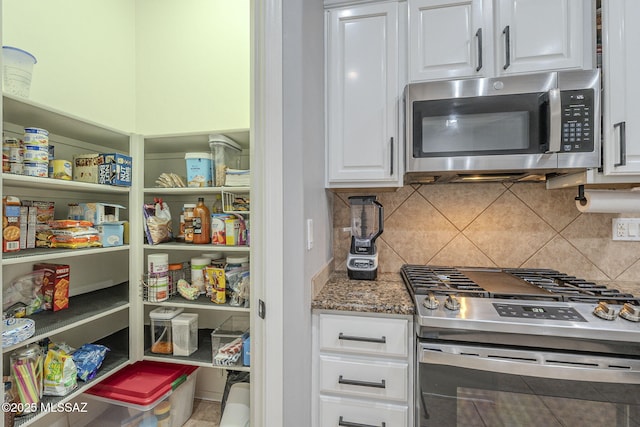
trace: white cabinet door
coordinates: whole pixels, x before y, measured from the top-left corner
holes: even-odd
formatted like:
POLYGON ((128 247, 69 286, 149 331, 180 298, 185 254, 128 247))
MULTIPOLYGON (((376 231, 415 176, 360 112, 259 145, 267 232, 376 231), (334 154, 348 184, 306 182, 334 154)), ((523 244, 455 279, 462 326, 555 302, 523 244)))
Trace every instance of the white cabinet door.
POLYGON ((327 157, 327 187, 360 186, 398 186, 400 178, 398 148, 398 103, 400 90, 398 79, 398 2, 386 2, 354 7, 327 10, 327 157))
POLYGON ((603 2, 603 68, 604 93, 603 160, 603 171, 606 176, 640 174, 640 107, 637 102, 640 95, 640 52, 637 45, 640 40, 640 26, 636 25, 640 17, 640 3, 636 0, 617 0, 603 2))
MULTIPOLYGON (((461 1, 441 0, 409 0, 409 81, 418 81, 460 78, 477 76, 481 77, 491 75, 492 63, 491 35, 492 27, 483 21, 482 0, 465 0, 461 1)), ((483 15, 490 18, 490 14, 483 15)))
POLYGON ((583 43, 588 43, 591 38, 588 30, 593 27, 592 22, 585 22, 585 8, 591 7, 591 2, 582 0, 496 0, 496 24, 495 29, 496 51, 496 74, 510 74, 583 67, 583 43))

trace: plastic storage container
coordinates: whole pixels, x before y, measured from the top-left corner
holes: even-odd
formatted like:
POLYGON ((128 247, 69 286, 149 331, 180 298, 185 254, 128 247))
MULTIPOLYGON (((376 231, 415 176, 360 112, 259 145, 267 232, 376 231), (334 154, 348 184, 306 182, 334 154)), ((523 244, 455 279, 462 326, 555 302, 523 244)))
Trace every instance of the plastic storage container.
POLYGON ((173 345, 173 355, 178 356, 189 356, 197 350, 198 346, 198 314, 194 313, 182 313, 171 320, 172 325, 173 345))
POLYGON ((135 426, 150 418, 157 418, 154 409, 160 409, 169 401, 171 417, 171 427, 177 427, 182 426, 192 414, 196 379, 197 367, 192 366, 150 361, 140 361, 126 367, 89 389, 85 394, 90 398, 87 407, 88 414, 95 414, 97 408, 105 406, 94 401, 106 402, 106 408, 95 418, 95 422, 102 426, 135 426))
POLYGON ((150 324, 152 342, 151 347, 151 352, 161 354, 173 354, 172 319, 181 313, 183 310, 182 308, 166 307, 159 307, 149 312, 151 326, 150 324))
POLYGON ((8 46, 3 46, 2 50, 3 54, 3 83, 2 88, 4 92, 26 98, 29 97, 30 88, 34 66, 37 62, 36 57, 24 50, 8 46))
POLYGON ((228 318, 217 328, 211 333, 212 343, 213 364, 219 366, 241 366, 243 361, 242 350, 243 340, 248 336, 249 324, 249 317, 235 315, 228 318))
POLYGON ((238 161, 241 148, 239 144, 224 135, 215 134, 217 135, 209 135, 209 143, 211 151, 212 167, 213 185, 217 187, 224 186, 226 181, 226 172, 227 168, 238 169, 239 167, 238 161))
POLYGON ((187 187, 212 187, 212 177, 211 154, 202 152, 195 152, 193 153, 185 153, 187 177, 187 187))

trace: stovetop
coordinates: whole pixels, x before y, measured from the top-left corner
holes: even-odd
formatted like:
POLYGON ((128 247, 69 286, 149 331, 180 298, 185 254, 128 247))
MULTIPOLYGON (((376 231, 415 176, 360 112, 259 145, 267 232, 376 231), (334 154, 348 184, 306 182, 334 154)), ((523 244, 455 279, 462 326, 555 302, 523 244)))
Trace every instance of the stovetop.
POLYGON ((550 269, 515 269, 460 267, 448 267, 424 265, 403 265, 401 275, 416 304, 416 319, 418 336, 426 337, 432 333, 433 329, 533 335, 578 338, 582 340, 603 339, 611 341, 640 342, 640 298, 617 290, 550 269))
POLYGON ((620 304, 629 303, 635 306, 640 306, 640 298, 630 294, 550 269, 488 268, 431 266, 406 264, 402 266, 401 273, 407 287, 412 295, 443 294, 454 294, 467 297, 548 301, 567 301, 595 303, 604 302, 611 304, 620 304))

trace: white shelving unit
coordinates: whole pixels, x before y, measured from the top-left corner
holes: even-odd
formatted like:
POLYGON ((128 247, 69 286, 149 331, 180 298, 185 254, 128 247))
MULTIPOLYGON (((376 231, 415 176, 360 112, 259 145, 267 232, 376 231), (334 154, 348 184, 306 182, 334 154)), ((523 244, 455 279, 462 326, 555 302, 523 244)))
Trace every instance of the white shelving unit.
MULTIPOLYGON (((88 342, 105 343, 110 349, 96 378, 86 382, 79 381, 77 390, 64 397, 44 397, 42 402, 53 404, 67 402, 80 394, 97 382, 116 372, 131 362, 131 344, 135 334, 132 326, 135 289, 131 287, 129 263, 132 253, 130 245, 108 248, 62 249, 40 248, 2 254, 0 276, 5 290, 11 280, 32 270, 36 262, 62 263, 70 265, 70 295, 69 308, 61 311, 44 311, 31 316, 36 324, 34 335, 21 343, 3 348, 2 368, 4 376, 9 373, 8 359, 10 354, 26 345, 48 338, 54 341, 63 341, 76 348, 88 342)), ((131 137, 128 133, 115 130, 30 101, 4 95, 2 104, 3 132, 6 136, 22 137, 24 127, 33 126, 49 130, 49 144, 55 146, 55 158, 71 160, 74 154, 105 152, 129 153, 131 137)), ((10 195, 29 200, 50 201, 55 202, 55 219, 67 217, 67 203, 110 201, 130 208, 135 197, 133 188, 111 186, 8 174, 3 173, 0 178, 2 196, 10 195)), ((26 426, 46 416, 42 411, 16 418, 15 425, 26 426)), ((125 209, 120 218, 127 220, 128 213, 125 209)))
MULTIPOLYGON (((210 211, 217 195, 223 198, 226 193, 240 194, 250 198, 250 187, 241 187, 167 188, 155 187, 155 181, 162 172, 170 172, 181 176, 186 183, 186 171, 185 152, 209 152, 208 134, 223 134, 237 142, 243 149, 243 153, 249 152, 249 129, 244 130, 215 130, 197 133, 148 136, 142 137, 143 143, 137 146, 137 156, 144 159, 142 175, 144 202, 149 203, 155 198, 160 198, 169 205, 175 230, 184 203, 196 203, 199 196, 203 197, 210 211)), ((237 307, 226 304, 218 305, 202 294, 196 301, 189 301, 177 295, 161 303, 143 301, 144 324, 149 324, 149 312, 160 306, 183 308, 183 313, 197 313, 199 331, 198 350, 189 357, 155 354, 150 352, 150 343, 149 334, 146 328, 145 347, 142 357, 146 360, 166 361, 194 365, 208 368, 249 372, 251 368, 239 365, 227 367, 213 365, 213 356, 210 333, 230 316, 250 316, 251 309, 247 307, 237 307)), ((251 250, 250 246, 234 246, 170 242, 153 245, 146 243, 142 245, 142 256, 137 263, 146 266, 146 257, 152 253, 169 253, 169 263, 185 262, 204 253, 220 252, 224 256, 246 254, 249 258, 251 250)), ((248 154, 240 156, 241 163, 230 167, 249 168, 248 154)), ((249 220, 249 211, 235 212, 249 220)))

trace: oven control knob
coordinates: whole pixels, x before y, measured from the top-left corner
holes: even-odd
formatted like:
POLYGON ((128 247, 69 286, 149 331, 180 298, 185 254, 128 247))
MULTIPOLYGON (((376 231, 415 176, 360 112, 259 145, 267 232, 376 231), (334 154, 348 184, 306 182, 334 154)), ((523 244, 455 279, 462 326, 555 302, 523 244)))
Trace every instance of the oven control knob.
POLYGON ((636 322, 640 322, 640 307, 634 306, 629 303, 625 303, 619 313, 619 316, 629 321, 636 322))
POLYGON ((450 310, 455 311, 460 309, 460 303, 455 295, 448 295, 445 301, 445 307, 450 310))
POLYGON ((613 308, 609 307, 607 303, 605 302, 600 302, 596 308, 594 310, 593 314, 603 319, 608 320, 614 320, 616 316, 615 310, 613 308))
POLYGON ((438 308, 439 304, 439 302, 435 297, 433 294, 429 294, 429 296, 424 299, 423 304, 424 307, 430 310, 434 310, 438 308))

